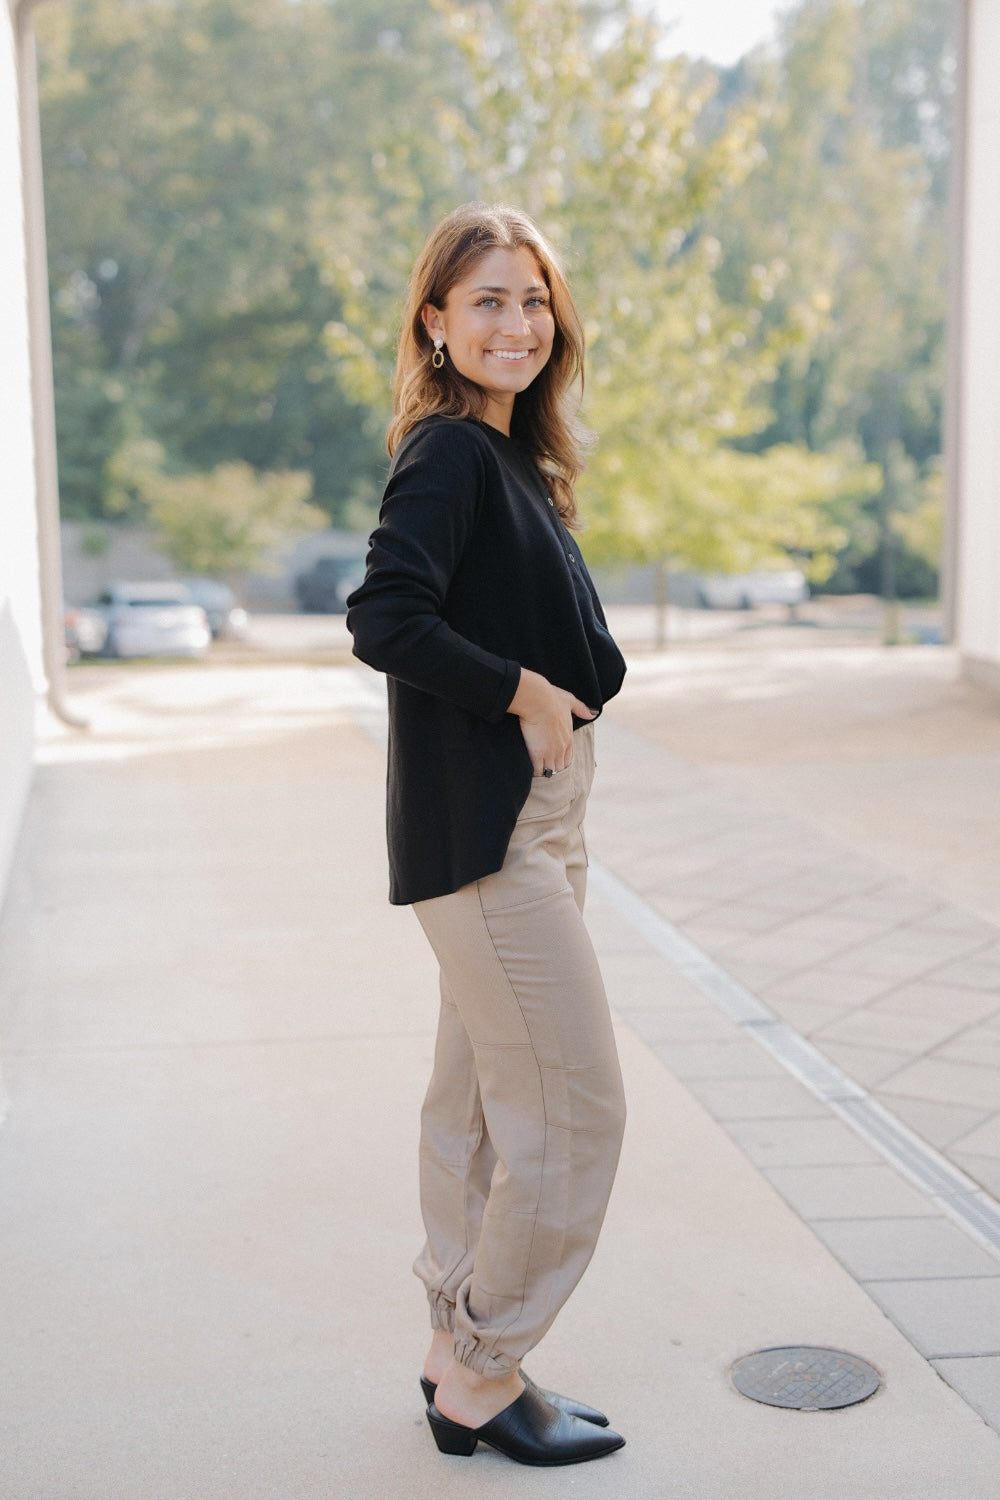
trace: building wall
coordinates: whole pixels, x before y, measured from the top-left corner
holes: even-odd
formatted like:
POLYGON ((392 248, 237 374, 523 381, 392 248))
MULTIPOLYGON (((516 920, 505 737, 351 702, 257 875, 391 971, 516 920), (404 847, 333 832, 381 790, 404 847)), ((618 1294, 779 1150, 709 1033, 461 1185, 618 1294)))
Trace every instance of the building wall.
POLYGON ((0 289, 0 452, 3 464, 0 492, 0 901, 4 892, 31 776, 36 706, 44 687, 42 656, 38 548, 36 529, 24 237, 19 144, 16 50, 13 17, 5 0, 0 3, 0 289))
POLYGON ((1000 687, 1000 165, 1000 91, 997 87, 997 60, 1000 56, 1000 0, 968 0, 968 90, 965 104, 966 150, 962 243, 963 275, 959 359, 958 464, 958 524, 956 570, 956 636, 968 674, 1000 687))

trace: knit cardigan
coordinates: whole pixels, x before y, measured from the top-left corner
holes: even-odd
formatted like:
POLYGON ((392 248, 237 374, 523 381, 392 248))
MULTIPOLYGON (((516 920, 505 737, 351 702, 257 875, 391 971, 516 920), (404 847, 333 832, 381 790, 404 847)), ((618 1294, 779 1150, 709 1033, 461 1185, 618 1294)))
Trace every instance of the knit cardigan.
POLYGON ((533 669, 598 712, 619 691, 625 671, 578 546, 558 516, 544 479, 522 444, 481 422, 430 416, 409 432, 397 451, 369 548, 365 579, 349 598, 347 621, 357 657, 388 676, 389 714, 387 825, 391 903, 407 904, 450 893, 501 868, 515 823, 530 790, 532 769, 517 717, 508 712, 523 667, 533 669))

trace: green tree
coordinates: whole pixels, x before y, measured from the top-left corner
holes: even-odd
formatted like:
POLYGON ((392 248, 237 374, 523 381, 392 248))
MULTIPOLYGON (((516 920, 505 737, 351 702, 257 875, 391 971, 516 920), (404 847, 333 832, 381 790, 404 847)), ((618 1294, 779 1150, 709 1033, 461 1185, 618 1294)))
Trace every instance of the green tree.
POLYGON ((943 0, 805 0, 787 14, 780 56, 724 72, 669 56, 669 38, 628 0, 431 0, 143 0, 80 0, 39 12, 61 478, 67 513, 115 517, 144 506, 134 461, 154 444, 166 473, 208 472, 237 459, 260 471, 309 471, 317 503, 339 521, 368 522, 386 469, 382 444, 398 313, 413 254, 438 216, 461 199, 507 197, 535 212, 561 248, 588 325, 590 353, 586 416, 601 437, 582 485, 592 553, 731 568, 793 552, 821 579, 837 546, 857 578, 871 537, 903 535, 888 513, 932 504, 940 409, 944 190, 950 84, 943 0), (876 498, 866 460, 884 477, 876 498), (788 499, 793 471, 802 504, 788 499))
POLYGON ((266 571, 275 550, 290 537, 326 526, 328 517, 316 507, 307 504, 312 479, 305 473, 258 473, 247 463, 236 461, 221 465, 208 473, 146 476, 149 516, 164 552, 181 571, 198 575, 224 575, 235 578, 249 571, 266 571))
POLYGON ((762 328, 798 331, 780 361, 773 392, 774 420, 746 445, 762 449, 787 441, 821 451, 851 443, 880 468, 880 484, 860 509, 837 575, 849 586, 892 586, 886 573, 897 548, 892 513, 916 504, 940 455, 945 303, 945 204, 951 76, 950 4, 940 0, 806 0, 784 15, 779 58, 745 65, 729 79, 728 89, 766 102, 763 161, 738 194, 727 195, 719 209, 720 235, 727 245, 722 284, 735 289, 757 262, 779 267, 762 328))
MULTIPOLYGON (((843 526, 831 516, 830 473, 836 469, 842 495, 866 490, 870 482, 845 453, 837 463, 801 456, 796 470, 803 484, 795 508, 788 499, 789 454, 754 458, 733 451, 732 442, 769 422, 766 390, 783 333, 759 337, 763 303, 772 293, 772 269, 758 264, 726 300, 716 279, 722 250, 705 219, 724 191, 743 183, 758 161, 756 110, 742 101, 707 130, 700 128, 715 89, 712 75, 666 54, 657 24, 617 0, 584 7, 572 0, 510 0, 494 5, 435 0, 462 67, 462 87, 437 100, 438 136, 461 197, 511 198, 534 214, 562 248, 586 322, 590 345, 587 416, 601 437, 581 490, 592 525, 585 542, 593 557, 670 560, 696 567, 728 568, 775 558, 791 547, 810 556, 816 575, 827 571, 843 526)), ((406 274, 427 225, 429 201, 400 200, 407 220, 376 281, 361 268, 378 263, 379 222, 356 217, 343 225, 335 257, 345 318, 330 330, 339 350, 350 356, 359 394, 387 393, 392 342, 382 336, 401 299, 406 274)))
POLYGON ((569 252, 590 335, 590 384, 586 411, 600 438, 581 490, 592 522, 585 542, 591 555, 729 572, 800 556, 818 581, 832 570, 832 556, 843 537, 844 503, 872 484, 849 450, 817 462, 788 448, 751 457, 733 446, 770 421, 769 386, 790 330, 763 323, 781 266, 757 260, 727 293, 718 278, 724 250, 710 220, 723 195, 741 193, 761 161, 759 104, 747 98, 718 109, 714 74, 669 54, 657 24, 624 5, 606 6, 594 17, 601 41, 595 45, 579 7, 561 0, 544 7, 552 33, 543 54, 560 64, 538 68, 534 47, 537 7, 517 0, 506 7, 513 57, 504 56, 499 88, 490 65, 498 47, 479 26, 459 28, 476 80, 478 143, 496 186, 527 182, 534 206, 556 229, 569 252), (522 101, 527 93, 532 131, 526 140, 522 101))
POLYGON ((141 5, 79 0, 40 13, 41 76, 62 489, 68 514, 109 514, 108 456, 143 435, 163 444, 173 465, 202 468, 240 457, 263 469, 309 468, 319 503, 338 516, 356 493, 372 494, 384 469, 380 437, 370 428, 368 407, 347 397, 322 329, 339 311, 310 241, 309 210, 313 195, 334 197, 345 177, 362 186, 370 172, 371 139, 397 127, 430 50, 414 44, 424 7, 398 0, 283 3, 279 0, 147 0, 141 5))

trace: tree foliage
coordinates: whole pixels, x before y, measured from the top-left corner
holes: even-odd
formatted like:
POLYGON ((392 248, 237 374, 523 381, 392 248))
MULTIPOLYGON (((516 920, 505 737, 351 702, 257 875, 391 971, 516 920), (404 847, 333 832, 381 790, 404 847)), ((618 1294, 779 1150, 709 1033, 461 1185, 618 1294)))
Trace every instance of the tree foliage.
MULTIPOLYGON (((719 218, 727 236, 723 283, 735 288, 754 262, 778 263, 782 271, 765 314, 765 327, 801 331, 780 362, 772 393, 773 417, 752 445, 765 450, 778 441, 827 451, 849 438, 880 471, 879 482, 860 511, 844 556, 846 580, 857 583, 858 548, 884 553, 910 532, 890 518, 940 500, 939 467, 944 352, 947 164, 953 67, 948 0, 804 0, 784 17, 779 56, 745 66, 730 84, 736 93, 770 99, 763 136, 766 158, 739 195, 724 202, 719 218)), ((868 568, 859 581, 878 586, 878 569, 868 568)))
POLYGON ((470 197, 507 198, 534 212, 562 251, 589 333, 586 420, 600 435, 581 489, 593 557, 659 558, 722 571, 795 556, 817 579, 857 580, 887 539, 925 561, 932 554, 939 481, 945 195, 952 79, 947 0, 803 0, 786 13, 778 51, 721 71, 671 54, 668 36, 631 0, 142 0, 77 0, 38 12, 61 485, 67 515, 134 515, 167 496, 251 495, 250 474, 307 472, 316 503, 337 522, 368 523, 384 476, 383 438, 398 312, 414 253, 441 212, 470 197))
POLYGON ((158 474, 148 481, 149 515, 164 552, 182 572, 205 576, 267 570, 272 555, 288 538, 326 525, 324 513, 305 503, 312 487, 308 473, 258 473, 246 462, 235 461, 217 466, 212 472, 170 476, 158 474))
MULTIPOLYGON (((292 7, 273 0, 78 0, 41 16, 43 114, 62 483, 66 511, 99 515, 107 511, 107 462, 118 446, 147 434, 163 444, 171 466, 200 468, 233 458, 264 468, 308 467, 319 501, 335 516, 356 489, 370 494, 382 468, 378 440, 366 428, 367 409, 348 399, 321 333, 336 306, 310 246, 307 210, 322 183, 366 180, 367 132, 383 126, 375 97, 363 97, 373 78, 390 88, 370 8, 306 0, 292 7)), ((381 5, 385 24, 401 6, 381 5)))

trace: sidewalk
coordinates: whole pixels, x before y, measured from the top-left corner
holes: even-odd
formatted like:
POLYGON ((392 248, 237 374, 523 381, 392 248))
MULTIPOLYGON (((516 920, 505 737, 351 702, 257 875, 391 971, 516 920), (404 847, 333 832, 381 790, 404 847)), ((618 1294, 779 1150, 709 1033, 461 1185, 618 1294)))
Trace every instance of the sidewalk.
MULTIPOLYGON (((89 736, 48 738, 0 936, 0 1044, 10 1112, 0 1134, 1 1381, 0 1494, 7 1500, 366 1500, 533 1494, 641 1500, 834 1500, 850 1487, 883 1500, 909 1500, 928 1491, 993 1500, 1000 1473, 1000 1440, 976 1409, 1000 1423, 1000 1261, 983 1232, 966 1232, 943 1201, 905 1179, 707 993, 719 974, 783 1017, 848 1073, 843 1041, 818 1034, 846 1019, 809 988, 817 974, 843 977, 854 1012, 920 1019, 917 1006, 878 1009, 900 980, 844 965, 847 953, 880 944, 898 883, 930 896, 895 920, 909 946, 951 913, 977 941, 902 981, 923 986, 940 966, 974 964, 947 988, 976 995, 959 1028, 987 1028, 1000 1009, 991 960, 995 896, 960 850, 908 881, 887 825, 864 840, 850 833, 850 776, 816 808, 805 766, 754 752, 746 718, 696 730, 699 694, 712 696, 690 653, 679 666, 655 657, 637 665, 634 690, 601 725, 599 785, 589 832, 595 872, 592 922, 616 1011, 631 1114, 626 1149, 605 1232, 590 1272, 530 1365, 537 1379, 604 1405, 629 1441, 620 1455, 570 1470, 522 1470, 484 1449, 471 1460, 442 1459, 426 1430, 416 1378, 426 1336, 419 1286, 407 1270, 420 1240, 415 1167, 416 1118, 434 1040, 435 974, 412 914, 386 905, 377 684, 353 667, 85 668, 71 685, 94 726, 89 736), (881 1391, 864 1405, 819 1415, 768 1408, 735 1393, 727 1371, 741 1354, 782 1343, 824 1344, 860 1354, 883 1373, 881 1391), (861 922, 833 952, 795 922, 861 922), (827 912, 862 891, 868 896, 860 916, 827 912), (765 810, 783 788, 790 796, 780 815, 765 810), (785 896, 810 890, 809 914, 785 896), (739 757, 718 752, 740 729, 739 757), (857 975, 887 980, 870 994, 857 975), (770 957, 745 948, 770 938, 770 957)), ((891 700, 891 675, 873 682, 843 669, 861 721, 891 700)), ((735 684, 764 684, 779 719, 793 706, 746 652, 735 684)), ((973 705, 987 780, 991 709, 973 705)), ((774 716, 764 695, 731 702, 757 704, 757 751, 774 716)), ((926 747, 947 772, 954 744, 926 747)), ((950 1043, 921 1033, 919 1058, 950 1043)))

